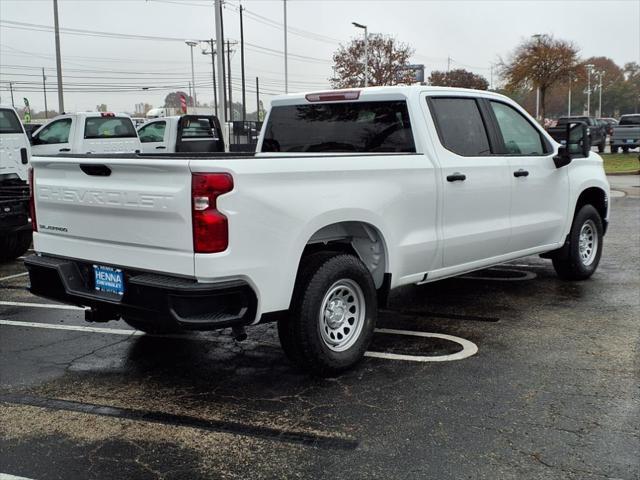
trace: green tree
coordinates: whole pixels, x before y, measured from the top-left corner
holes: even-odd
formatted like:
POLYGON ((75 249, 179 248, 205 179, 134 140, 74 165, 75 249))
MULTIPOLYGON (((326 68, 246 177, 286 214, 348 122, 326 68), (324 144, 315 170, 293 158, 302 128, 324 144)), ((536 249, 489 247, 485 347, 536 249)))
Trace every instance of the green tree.
POLYGON ((488 81, 482 76, 464 69, 455 69, 447 72, 443 71, 432 71, 428 79, 429 85, 465 88, 483 90, 487 90, 489 86, 488 81))

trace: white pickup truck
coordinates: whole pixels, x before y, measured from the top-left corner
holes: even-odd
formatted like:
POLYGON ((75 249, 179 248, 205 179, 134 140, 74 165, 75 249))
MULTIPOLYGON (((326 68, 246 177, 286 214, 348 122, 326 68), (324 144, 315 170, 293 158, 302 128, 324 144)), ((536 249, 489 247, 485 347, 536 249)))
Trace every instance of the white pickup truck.
POLYGON ((552 259, 557 273, 565 279, 580 280, 592 276, 599 262, 609 211, 609 188, 600 155, 590 151, 585 125, 567 125, 568 146, 559 146, 522 108, 506 97, 485 91, 416 86, 372 88, 281 96, 273 100, 254 155, 228 154, 145 156, 90 155, 83 158, 34 158, 35 254, 26 259, 33 294, 87 307, 87 320, 104 321, 119 318, 145 332, 232 327, 238 332, 248 325, 277 320, 281 344, 292 361, 317 375, 333 375, 353 365, 362 357, 372 337, 378 306, 385 303, 389 290, 403 285, 436 281, 533 254, 552 259))
POLYGON ((0 261, 12 260, 24 254, 31 244, 32 236, 32 230, 29 213, 28 171, 30 155, 30 145, 22 123, 13 107, 0 105, 0 261))
POLYGON ((142 147, 142 153, 152 154, 156 153, 217 152, 224 152, 224 144, 222 131, 218 120, 215 116, 205 115, 184 115, 159 118, 148 121, 137 130, 142 147))
POLYGON ((34 132, 31 138, 32 150, 32 155, 88 154, 105 153, 135 153, 141 151, 141 145, 136 130, 130 117, 126 115, 107 112, 84 112, 80 113, 66 114, 57 116, 34 132))

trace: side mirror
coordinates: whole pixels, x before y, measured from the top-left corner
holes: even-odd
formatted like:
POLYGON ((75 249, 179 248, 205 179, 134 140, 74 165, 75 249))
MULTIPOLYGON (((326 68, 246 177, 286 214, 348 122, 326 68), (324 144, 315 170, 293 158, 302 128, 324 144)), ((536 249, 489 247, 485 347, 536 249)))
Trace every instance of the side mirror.
POLYGON ((553 159, 556 168, 561 168, 569 164, 575 158, 588 158, 591 148, 588 126, 583 122, 577 122, 575 123, 567 123, 566 128, 565 141, 563 146, 559 148, 558 153, 553 159))

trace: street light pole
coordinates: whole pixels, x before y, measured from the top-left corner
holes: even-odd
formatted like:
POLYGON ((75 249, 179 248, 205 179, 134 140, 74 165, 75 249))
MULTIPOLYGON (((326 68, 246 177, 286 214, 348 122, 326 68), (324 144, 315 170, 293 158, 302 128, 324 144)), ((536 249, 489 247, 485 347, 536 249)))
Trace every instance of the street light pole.
MULTIPOLYGON (((223 60, 221 52, 224 52, 224 47, 222 34, 221 30, 222 26, 221 3, 221 0, 215 0, 215 22, 216 52, 218 52, 217 58, 218 68, 218 97, 224 102, 225 95, 224 86, 223 60)), ((229 147, 226 119, 226 117, 221 124, 224 142, 225 144, 225 150, 228 151, 229 147)))
POLYGON ((54 14, 55 45, 56 55, 57 82, 58 86, 58 92, 59 114, 64 114, 64 102, 63 91, 62 70, 61 62, 60 43, 59 26, 58 9, 58 0, 53 0, 54 14))
POLYGON ((11 99, 12 107, 15 108, 14 98, 13 91, 13 83, 11 82, 9 82, 9 84, 11 99))
POLYGON ((569 77, 569 82, 568 101, 568 111, 567 116, 570 117, 571 115, 572 90, 572 86, 573 78, 571 77, 569 77))
POLYGON ((368 65, 369 61, 368 50, 368 26, 360 24, 356 22, 351 22, 357 28, 364 29, 364 55, 365 59, 364 70, 364 88, 368 87, 368 65))
POLYGON ((602 80, 605 73, 604 71, 600 71, 598 72, 599 80, 599 100, 598 117, 602 117, 602 92, 603 84, 602 80))
POLYGON ((595 65, 591 64, 586 65, 588 81, 587 94, 587 116, 590 116, 590 108, 591 86, 591 73, 595 65))
POLYGON ((216 55, 214 44, 214 38, 206 41, 210 46, 210 52, 203 51, 202 53, 206 55, 211 54, 212 70, 213 87, 214 99, 214 111, 215 116, 219 118, 218 113, 218 101, 216 80, 215 59, 215 53, 216 55))
POLYGON ((194 70, 194 65, 193 48, 198 45, 199 42, 191 40, 190 42, 189 40, 185 42, 190 48, 191 68, 191 75, 192 79, 191 84, 192 85, 193 105, 195 108, 197 105, 197 101, 194 70))
POLYGON ((284 58, 285 80, 285 93, 288 93, 288 53, 287 30, 287 0, 283 0, 284 16, 284 58))

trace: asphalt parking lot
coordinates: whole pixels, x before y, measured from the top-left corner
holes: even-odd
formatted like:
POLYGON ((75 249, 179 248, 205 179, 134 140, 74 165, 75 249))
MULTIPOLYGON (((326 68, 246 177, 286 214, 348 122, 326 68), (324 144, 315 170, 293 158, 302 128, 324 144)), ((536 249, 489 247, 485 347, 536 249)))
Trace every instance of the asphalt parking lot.
POLYGON ((371 355, 354 370, 336 379, 313 379, 293 369, 280 349, 274 324, 250 329, 248 341, 236 343, 224 332, 158 337, 139 335, 122 323, 85 324, 82 311, 53 305, 29 294, 21 261, 0 266, 0 472, 35 479, 359 478, 510 479, 638 479, 640 470, 640 198, 629 194, 612 199, 612 221, 599 270, 589 282, 569 283, 557 279, 549 261, 531 257, 462 278, 400 289, 393 294, 390 308, 381 312, 371 355), (424 332, 457 337, 453 339, 419 335, 424 332))

